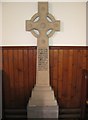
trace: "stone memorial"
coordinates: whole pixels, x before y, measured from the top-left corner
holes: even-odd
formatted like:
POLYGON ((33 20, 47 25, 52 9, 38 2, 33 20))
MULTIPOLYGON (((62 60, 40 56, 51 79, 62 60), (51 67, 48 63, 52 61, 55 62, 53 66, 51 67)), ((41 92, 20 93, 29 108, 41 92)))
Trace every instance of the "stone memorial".
POLYGON ((37 39, 37 58, 36 75, 36 84, 32 91, 32 94, 30 99, 29 100, 27 107, 27 118, 58 118, 59 110, 59 108, 56 100, 54 96, 54 92, 51 87, 49 81, 50 83, 49 76, 49 37, 51 37, 54 33, 55 31, 59 31, 60 29, 60 21, 56 21, 54 17, 49 13, 48 12, 48 2, 39 2, 38 5, 38 13, 35 14, 31 19, 32 20, 26 20, 26 31, 30 31, 37 39))

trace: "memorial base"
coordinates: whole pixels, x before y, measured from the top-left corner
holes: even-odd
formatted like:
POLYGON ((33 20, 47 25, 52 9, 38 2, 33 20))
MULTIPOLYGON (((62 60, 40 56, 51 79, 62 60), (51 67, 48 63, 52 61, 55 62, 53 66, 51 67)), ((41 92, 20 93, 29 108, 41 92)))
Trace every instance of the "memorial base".
POLYGON ((32 95, 27 106, 27 118, 56 118, 54 119, 58 118, 58 113, 59 113, 57 102, 54 96, 54 93, 51 87, 47 86, 35 86, 35 87, 32 92, 32 95))
POLYGON ((27 113, 28 116, 26 117, 31 118, 58 118, 58 106, 31 106, 29 107, 28 108, 28 115, 27 113))

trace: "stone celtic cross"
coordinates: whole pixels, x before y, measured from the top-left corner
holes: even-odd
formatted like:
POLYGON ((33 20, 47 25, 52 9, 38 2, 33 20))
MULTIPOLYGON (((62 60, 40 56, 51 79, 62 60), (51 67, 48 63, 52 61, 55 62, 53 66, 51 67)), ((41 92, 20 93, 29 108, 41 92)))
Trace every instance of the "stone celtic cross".
POLYGON ((39 2, 38 5, 38 13, 35 14, 31 19, 26 21, 26 30, 31 32, 36 38, 37 36, 37 60, 36 77, 36 84, 32 91, 32 94, 30 99, 29 100, 27 107, 27 117, 30 118, 58 118, 58 105, 56 100, 54 96, 54 93, 51 87, 50 88, 49 79, 49 40, 47 39, 53 35, 55 31, 59 31, 60 29, 60 21, 56 21, 54 17, 50 14, 48 12, 48 3, 46 2, 39 2))
POLYGON ((55 31, 59 31, 60 29, 60 21, 56 20, 55 19, 49 12, 48 14, 48 2, 39 2, 38 5, 38 13, 35 14, 31 19, 32 20, 26 20, 26 31, 30 31, 37 39, 37 72, 36 81, 36 85, 49 85, 49 39, 48 41, 49 37, 51 37, 54 33, 55 31))

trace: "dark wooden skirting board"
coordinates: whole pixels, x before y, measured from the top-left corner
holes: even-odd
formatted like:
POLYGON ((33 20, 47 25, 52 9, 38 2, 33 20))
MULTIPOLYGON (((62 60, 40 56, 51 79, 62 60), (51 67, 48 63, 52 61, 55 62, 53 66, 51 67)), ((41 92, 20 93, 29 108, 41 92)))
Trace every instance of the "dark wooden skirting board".
MULTIPOLYGON (((88 58, 88 47, 80 46, 50 46, 50 83, 55 92, 55 96, 57 99, 58 103, 60 107, 60 111, 62 111, 62 109, 66 109, 70 111, 72 109, 76 110, 79 109, 81 110, 82 106, 84 103, 85 98, 82 98, 82 94, 84 94, 85 90, 82 92, 80 92, 85 85, 83 83, 84 79, 84 75, 85 75, 84 71, 88 70, 88 62, 87 64, 88 58)), ((35 84, 36 74, 36 46, 3 46, 2 48, 3 68, 2 67, 3 75, 3 110, 4 116, 11 116, 11 110, 26 110, 26 108, 30 95, 31 97, 31 92, 35 84), (9 110, 9 114, 7 114, 7 110, 9 110)), ((59 117, 64 116, 62 118, 66 117, 66 114, 67 114, 68 117, 69 115, 68 113, 59 115, 61 116, 59 117)), ((86 96, 83 96, 88 98, 88 92, 86 96)), ((24 115, 25 117, 25 113, 20 115, 24 115)), ((80 115, 76 112, 78 116, 80 115)), ((86 91, 88 91, 88 86, 87 89, 86 91)), ((16 116, 14 112, 13 117, 14 115, 16 116)), ((76 114, 74 115, 73 113, 74 117, 76 114)), ((71 113, 70 116, 71 118, 71 113)))
MULTIPOLYGON (((8 109, 4 111, 6 115, 5 118, 27 118, 27 113, 26 109, 8 109)), ((59 118, 80 118, 80 111, 82 111, 78 108, 74 109, 60 109, 60 113, 59 118)))

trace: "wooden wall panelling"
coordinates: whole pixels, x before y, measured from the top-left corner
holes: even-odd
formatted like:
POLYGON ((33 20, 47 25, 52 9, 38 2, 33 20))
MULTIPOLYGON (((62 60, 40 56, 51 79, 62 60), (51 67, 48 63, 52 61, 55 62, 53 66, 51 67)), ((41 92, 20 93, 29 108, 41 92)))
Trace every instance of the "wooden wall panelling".
POLYGON ((0 120, 2 117, 2 47, 0 47, 0 120))
POLYGON ((2 47, 0 47, 0 71, 2 68, 2 47))
MULTIPOLYGON (((53 89, 54 89, 55 95, 60 106, 60 108, 80 108, 81 106, 81 92, 80 92, 82 89, 81 84, 82 86, 82 73, 83 69, 88 69, 88 63, 87 65, 88 55, 88 50, 86 50, 86 47, 50 47, 50 83, 53 89)), ((29 98, 31 95, 32 88, 34 87, 36 78, 36 47, 4 47, 3 50, 3 95, 4 105, 4 109, 26 109, 26 108, 29 98)))
POLYGON ((79 86, 77 86, 77 80, 81 79, 80 78, 80 75, 79 77, 77 72, 79 71, 78 62, 78 56, 79 58, 78 54, 78 50, 73 50, 73 66, 72 79, 71 89, 72 93, 71 92, 72 99, 72 103, 71 104, 75 106, 73 107, 77 106, 75 107, 79 107, 78 103, 79 104, 77 101, 79 99, 78 96, 78 90, 79 86), (74 98, 74 96, 75 96, 75 97, 74 98))
POLYGON ((2 85, 3 89, 3 99, 4 107, 8 108, 10 104, 10 89, 9 76, 8 78, 9 74, 8 63, 8 51, 7 50, 3 50, 3 78, 2 83, 3 87, 2 85), (9 94, 8 95, 8 93, 9 93, 9 94))
POLYGON ((61 108, 62 104, 63 105, 62 92, 63 89, 62 82, 63 77, 62 79, 63 74, 62 76, 63 68, 63 63, 62 65, 63 61, 63 50, 62 49, 58 51, 59 56, 58 65, 58 78, 59 76, 58 81, 58 102, 61 108))
MULTIPOLYGON (((87 48, 86 58, 87 56, 86 60, 86 64, 87 68, 88 71, 88 50, 87 48)), ((88 81, 87 83, 87 99, 88 97, 88 81)), ((88 75, 88 74, 87 73, 87 75, 88 75)))
MULTIPOLYGON (((24 79, 24 83, 25 95, 25 103, 29 102, 28 101, 29 95, 30 97, 29 93, 30 89, 29 88, 29 61, 28 57, 29 53, 28 55, 28 50, 24 50, 24 59, 23 57, 24 61, 24 77, 23 75, 24 79)), ((26 107, 26 104, 25 105, 26 107)))
POLYGON ((81 89, 82 87, 81 92, 81 117, 82 119, 86 118, 86 106, 87 94, 88 90, 87 92, 87 79, 88 81, 87 77, 85 77, 87 74, 87 70, 84 69, 82 72, 83 72, 82 76, 82 80, 81 89))
POLYGON ((23 49, 19 49, 18 52, 18 77, 19 91, 19 95, 20 105, 19 103, 20 107, 24 106, 24 88, 25 90, 24 85, 24 78, 23 80, 24 73, 23 68, 24 70, 23 61, 24 63, 23 56, 23 49))
POLYGON ((87 64, 88 63, 87 56, 87 52, 88 50, 83 50, 83 62, 82 66, 83 64, 83 69, 88 69, 87 64))
POLYGON ((77 98, 78 96, 77 100, 76 98, 77 104, 79 103, 78 107, 80 107, 80 104, 81 94, 80 90, 81 92, 81 85, 82 81, 81 83, 82 79, 82 66, 83 62, 82 51, 80 49, 78 52, 78 67, 76 75, 77 77, 76 82, 77 80, 76 84, 77 92, 76 90, 77 94, 77 98), (82 63, 82 64, 81 65, 81 63, 82 63), (77 86, 78 86, 78 87, 77 88, 77 86))
POLYGON ((19 102, 17 101, 20 101, 19 96, 20 96, 18 91, 19 89, 19 78, 18 80, 19 76, 19 71, 18 67, 19 63, 18 58, 19 54, 17 49, 13 50, 14 61, 13 59, 14 71, 13 69, 14 73, 14 80, 15 92, 15 96, 14 94, 15 98, 15 107, 16 109, 18 105, 19 107, 19 102))
POLYGON ((68 82, 69 80, 67 87, 68 85, 67 89, 68 87, 68 99, 67 106, 70 107, 71 107, 72 102, 71 104, 72 99, 71 92, 71 87, 72 83, 70 82, 72 82, 72 78, 73 68, 73 53, 74 51, 70 49, 69 52, 69 54, 68 59, 69 57, 68 62, 69 63, 67 67, 68 67, 68 82))
POLYGON ((69 55, 68 50, 64 50, 63 53, 63 61, 62 65, 63 63, 63 68, 61 68, 65 71, 62 71, 62 78, 63 76, 62 81, 62 85, 63 89, 62 94, 62 100, 64 100, 63 107, 65 107, 69 105, 65 103, 68 103, 69 98, 68 97, 68 86, 69 88, 68 83, 69 85, 68 72, 69 60, 68 53, 69 55))
POLYGON ((53 59, 53 71, 52 75, 53 73, 52 80, 52 84, 55 94, 56 98, 58 98, 57 94, 58 90, 57 91, 58 87, 57 89, 58 81, 58 50, 54 50, 53 53, 53 57, 52 55, 53 59))
POLYGON ((30 79, 29 84, 29 89, 32 91, 34 81, 33 80, 33 50, 29 50, 29 81, 30 79))
MULTIPOLYGON (((11 104, 10 108, 13 107, 14 107, 15 101, 15 91, 14 82, 14 78, 13 65, 13 50, 8 50, 8 67, 9 75, 8 76, 9 80, 10 94, 10 98, 11 104)), ((7 92, 6 94, 8 94, 7 92)))

